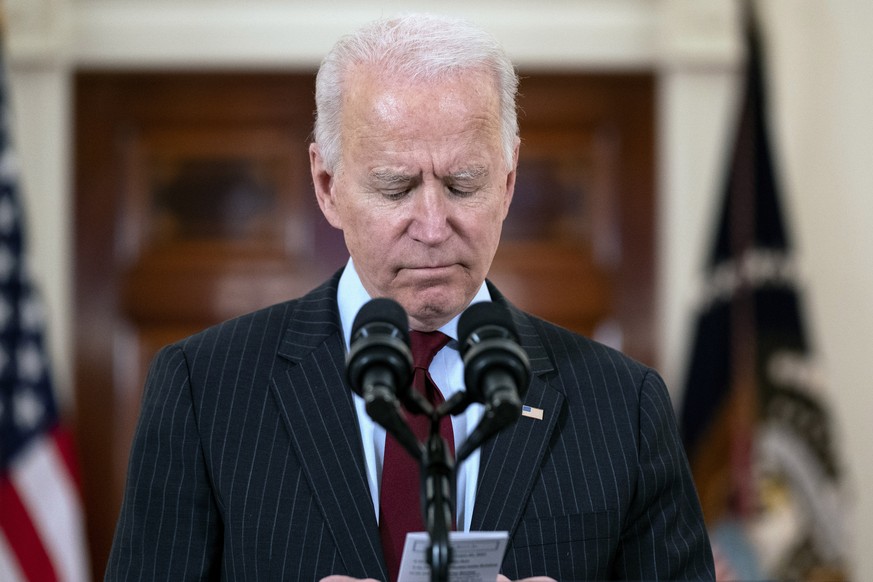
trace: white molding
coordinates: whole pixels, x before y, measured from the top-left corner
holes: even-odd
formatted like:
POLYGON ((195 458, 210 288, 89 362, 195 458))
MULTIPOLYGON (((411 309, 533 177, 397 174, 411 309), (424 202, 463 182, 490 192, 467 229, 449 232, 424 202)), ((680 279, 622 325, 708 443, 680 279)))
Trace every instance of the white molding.
POLYGON ((6 44, 11 65, 17 69, 55 67, 64 63, 70 47, 69 25, 70 21, 67 0, 4 0, 6 44))
POLYGON ((516 63, 523 68, 596 69, 605 70, 650 69, 661 66, 730 67, 736 56, 735 32, 725 17, 729 0, 582 0, 568 2, 560 0, 444 1, 438 4, 422 1, 338 1, 327 5, 288 0, 48 0, 10 0, 10 58, 16 66, 65 63, 71 67, 140 69, 151 68, 314 68, 335 40, 341 35, 376 17, 401 11, 430 10, 465 16, 490 29, 503 43, 516 63))
POLYGON ((734 0, 666 0, 662 5, 659 33, 658 53, 661 64, 670 69, 732 69, 736 67, 741 50, 741 40, 739 32, 738 3, 734 0))
MULTIPOLYGON (((102 67, 211 67, 245 66, 314 68, 337 38, 367 21, 399 11, 400 2, 349 2, 315 6, 265 0, 244 3, 223 1, 175 2, 156 7, 154 2, 89 0, 75 3, 72 53, 78 65, 102 67)), ((429 9, 468 17, 482 24, 500 38, 520 66, 535 65, 626 67, 651 64, 656 32, 656 4, 648 0, 625 0, 567 3, 542 1, 503 3, 497 11, 493 3, 453 2, 441 3, 438 8, 423 2, 401 3, 405 11, 429 9)))

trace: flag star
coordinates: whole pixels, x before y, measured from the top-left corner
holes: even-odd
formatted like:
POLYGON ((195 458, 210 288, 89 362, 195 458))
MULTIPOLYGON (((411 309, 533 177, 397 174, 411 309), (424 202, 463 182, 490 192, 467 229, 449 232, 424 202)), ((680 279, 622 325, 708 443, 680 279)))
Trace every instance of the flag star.
MULTIPOLYGON (((33 292, 27 293, 20 306, 20 312, 22 329, 26 332, 31 333, 35 333, 41 330, 44 323, 44 312, 42 303, 33 292)), ((0 311, 1 316, 3 311, 0 311)))
POLYGON ((31 389, 19 389, 14 397, 13 410, 15 424, 22 430, 31 430, 37 427, 44 416, 45 412, 45 408, 40 398, 31 389))
POLYGON ((37 383, 42 377, 44 372, 44 368, 40 350, 32 343, 29 343, 18 350, 16 357, 16 361, 18 368, 18 375, 23 380, 32 383, 37 383))
POLYGON ((0 179, 10 182, 15 182, 18 177, 18 161, 15 152, 12 148, 6 148, 0 158, 0 179))
POLYGON ((3 196, 0 200, 0 233, 7 235, 11 233, 15 227, 18 218, 15 206, 10 196, 3 196))
POLYGON ((8 280, 13 272, 15 265, 15 261, 14 257, 7 246, 0 246, 0 280, 8 280))

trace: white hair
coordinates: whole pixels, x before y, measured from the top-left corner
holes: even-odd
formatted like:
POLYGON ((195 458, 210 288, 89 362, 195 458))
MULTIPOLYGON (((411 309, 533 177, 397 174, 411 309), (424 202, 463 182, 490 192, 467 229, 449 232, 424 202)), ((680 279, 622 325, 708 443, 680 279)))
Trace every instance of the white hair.
POLYGON ((519 80, 516 71, 506 52, 493 36, 466 20, 446 16, 412 14, 388 19, 378 20, 339 40, 323 60, 316 78, 316 114, 314 136, 328 171, 336 171, 341 161, 341 111, 347 73, 354 67, 361 65, 377 66, 386 76, 400 74, 413 81, 429 81, 468 71, 482 71, 493 76, 499 94, 502 144, 507 165, 512 165, 518 129, 516 98, 519 80))

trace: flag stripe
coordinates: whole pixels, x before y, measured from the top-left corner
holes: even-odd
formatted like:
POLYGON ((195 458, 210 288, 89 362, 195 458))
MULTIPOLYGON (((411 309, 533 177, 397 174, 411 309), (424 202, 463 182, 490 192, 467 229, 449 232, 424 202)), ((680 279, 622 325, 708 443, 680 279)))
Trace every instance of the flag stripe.
POLYGON ((0 529, 0 572, 3 582, 27 582, 21 570, 17 560, 8 544, 1 528, 0 529))
POLYGON ((0 479, 0 506, 3 510, 0 514, 0 529, 26 578, 33 581, 50 582, 57 580, 56 574, 38 533, 31 521, 30 516, 13 483, 6 476, 0 479))
POLYGON ((47 554, 61 575, 59 579, 78 582, 87 580, 81 533, 82 513, 77 489, 72 477, 66 469, 62 453, 57 447, 53 432, 39 439, 32 448, 22 455, 11 475, 22 502, 29 514, 35 529, 39 534, 47 554))
POLYGON ((75 445, 70 431, 64 429, 61 425, 57 425, 51 433, 56 447, 65 467, 67 475, 72 479, 77 491, 82 491, 81 475, 76 460, 75 445))

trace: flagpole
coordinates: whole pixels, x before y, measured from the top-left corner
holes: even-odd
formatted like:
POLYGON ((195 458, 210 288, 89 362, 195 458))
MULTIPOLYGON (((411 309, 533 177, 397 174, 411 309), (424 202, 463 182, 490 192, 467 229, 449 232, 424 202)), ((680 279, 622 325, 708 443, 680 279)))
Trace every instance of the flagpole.
POLYGON ((749 517, 755 506, 754 481, 752 477, 752 444, 757 416, 757 353, 754 282, 750 280, 747 267, 755 247, 756 206, 754 197, 756 190, 757 162, 755 120, 760 113, 756 108, 761 106, 757 23, 751 1, 745 0, 742 4, 742 14, 747 46, 745 82, 741 118, 732 165, 732 190, 728 195, 730 202, 730 245, 737 276, 737 288, 730 314, 730 349, 733 355, 732 395, 730 460, 731 472, 731 503, 736 514, 742 517, 749 517))

